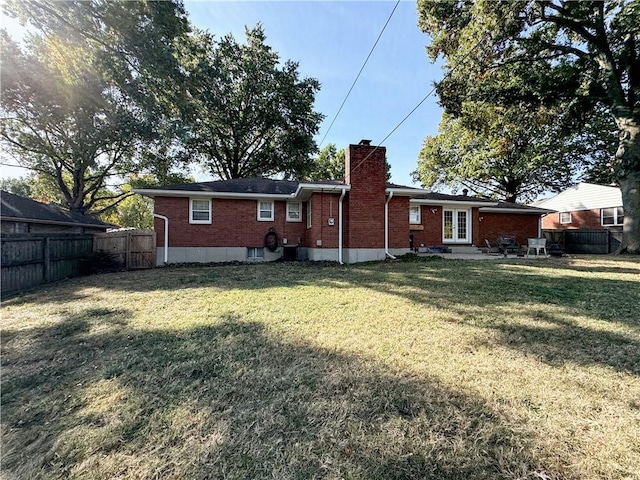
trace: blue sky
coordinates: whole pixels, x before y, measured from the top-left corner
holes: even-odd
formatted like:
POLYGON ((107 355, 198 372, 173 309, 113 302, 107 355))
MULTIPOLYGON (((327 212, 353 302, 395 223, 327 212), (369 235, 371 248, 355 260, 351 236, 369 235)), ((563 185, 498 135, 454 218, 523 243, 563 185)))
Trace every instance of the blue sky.
MULTIPOLYGON (((194 25, 220 37, 230 32, 240 41, 244 41, 244 27, 262 23, 267 38, 266 43, 278 52, 282 61, 291 60, 299 62, 299 71, 302 75, 317 78, 323 86, 316 97, 315 109, 326 116, 316 140, 321 141, 370 50, 393 9, 396 1, 258 1, 185 1, 185 6, 194 25)), ((443 76, 440 66, 431 63, 425 52, 429 39, 417 28, 416 1, 402 0, 396 9, 386 29, 346 103, 323 144, 334 143, 339 149, 367 138, 377 146, 423 98, 443 76)), ((425 136, 435 134, 442 112, 434 94, 425 101, 415 113, 382 144, 387 148, 387 157, 391 164, 392 182, 412 186, 411 172, 416 168, 417 157, 425 136)), ((25 170, 2 166, 0 177, 25 175, 25 170)), ((197 180, 206 180, 207 176, 199 174, 197 180)))
MULTIPOLYGON (((266 43, 279 53, 281 59, 298 61, 301 75, 317 78, 323 86, 316 98, 315 109, 326 116, 316 140, 321 141, 363 63, 394 7, 396 1, 351 1, 304 2, 292 1, 264 2, 238 2, 185 1, 185 5, 193 24, 218 36, 231 32, 237 40, 244 40, 244 27, 262 23, 267 38, 266 43)), ((429 39, 417 27, 416 2, 404 0, 399 4, 352 92, 323 144, 334 143, 339 149, 368 138, 377 146, 433 87, 433 83, 443 76, 441 68, 431 63, 425 52, 429 39)), ((390 163, 393 183, 412 185, 410 172, 416 168, 417 157, 425 136, 436 134, 442 111, 437 104, 437 97, 433 95, 397 130, 384 143, 390 163)))

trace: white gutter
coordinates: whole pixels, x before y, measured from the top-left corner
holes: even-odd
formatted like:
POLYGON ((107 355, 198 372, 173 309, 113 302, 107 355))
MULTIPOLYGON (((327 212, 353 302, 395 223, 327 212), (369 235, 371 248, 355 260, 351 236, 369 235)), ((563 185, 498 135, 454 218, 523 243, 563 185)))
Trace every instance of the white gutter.
POLYGON ((447 200, 423 199, 412 198, 410 201, 411 204, 420 205, 430 205, 437 206, 450 205, 454 205, 462 207, 487 207, 496 206, 498 202, 493 203, 487 202, 479 202, 471 200, 467 201, 447 200))
POLYGON ((153 216, 160 219, 164 220, 164 264, 166 265, 168 262, 168 235, 169 219, 165 216, 159 214, 153 213, 153 216))
POLYGON ((385 254, 392 259, 396 259, 396 257, 390 254, 388 250, 389 237, 388 214, 388 205, 390 201, 393 196, 394 191, 390 191, 387 199, 385 203, 385 254))
POLYGON ((431 190, 426 189, 402 188, 390 187, 385 190, 386 193, 393 193, 397 196, 414 196, 425 195, 431 193, 431 190))
POLYGON ((343 199, 346 193, 347 189, 343 187, 342 192, 339 199, 339 233, 338 260, 341 265, 343 265, 343 206, 343 199))
POLYGON ((308 190, 325 192, 326 191, 340 191, 344 192, 350 190, 350 185, 340 184, 322 184, 304 183, 300 183, 297 188, 295 192, 290 195, 296 199, 301 194, 303 190, 308 190))
POLYGON ((547 214, 550 212, 545 209, 524 208, 520 209, 516 208, 511 208, 489 207, 481 207, 478 212, 497 213, 506 213, 529 214, 537 214, 535 215, 547 214))

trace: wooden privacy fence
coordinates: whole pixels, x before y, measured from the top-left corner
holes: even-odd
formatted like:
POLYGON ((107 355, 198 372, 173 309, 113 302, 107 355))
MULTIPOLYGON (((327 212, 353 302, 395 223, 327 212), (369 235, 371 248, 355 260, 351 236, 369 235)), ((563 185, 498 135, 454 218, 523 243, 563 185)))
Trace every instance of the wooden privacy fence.
POLYGON ((154 231, 150 230, 122 230, 96 234, 94 244, 94 251, 108 253, 113 261, 122 269, 130 270, 139 269, 154 268, 156 257, 156 235, 154 231))
POLYGON ((83 234, 79 235, 16 236, 1 237, 1 288, 2 296, 20 291, 41 284, 79 275, 83 273, 83 263, 91 254, 93 250, 93 235, 83 234))
POLYGON ((96 234, 53 234, 31 235, 9 235, 1 237, 1 295, 4 297, 38 285, 103 270, 110 271, 115 270, 153 268, 155 264, 155 232, 148 230, 126 230, 96 234), (97 254, 93 252, 107 253, 107 262, 97 254))

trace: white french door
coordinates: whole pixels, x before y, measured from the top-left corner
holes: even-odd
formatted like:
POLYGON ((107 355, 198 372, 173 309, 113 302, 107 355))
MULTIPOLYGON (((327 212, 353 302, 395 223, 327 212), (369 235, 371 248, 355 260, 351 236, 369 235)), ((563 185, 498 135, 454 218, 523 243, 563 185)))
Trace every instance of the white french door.
POLYGON ((443 209, 443 243, 469 243, 471 237, 470 210, 466 209, 443 209))

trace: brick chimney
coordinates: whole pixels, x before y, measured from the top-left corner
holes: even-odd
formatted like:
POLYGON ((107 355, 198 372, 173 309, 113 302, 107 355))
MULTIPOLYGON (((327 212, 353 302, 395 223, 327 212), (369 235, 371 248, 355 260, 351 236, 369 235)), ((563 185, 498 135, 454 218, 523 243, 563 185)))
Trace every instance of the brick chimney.
POLYGON ((347 248, 356 248, 377 249, 384 248, 384 213, 386 181, 386 148, 371 146, 369 140, 361 140, 358 145, 349 145, 346 151, 345 166, 345 182, 351 186, 348 197, 348 215, 345 239, 347 248))

